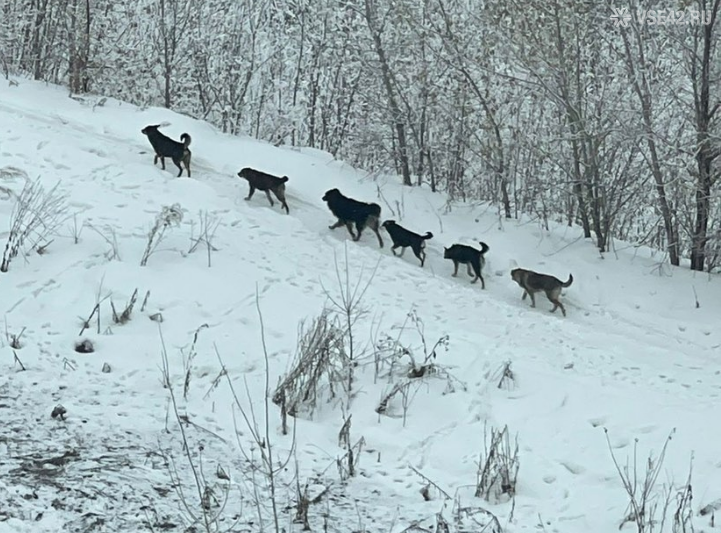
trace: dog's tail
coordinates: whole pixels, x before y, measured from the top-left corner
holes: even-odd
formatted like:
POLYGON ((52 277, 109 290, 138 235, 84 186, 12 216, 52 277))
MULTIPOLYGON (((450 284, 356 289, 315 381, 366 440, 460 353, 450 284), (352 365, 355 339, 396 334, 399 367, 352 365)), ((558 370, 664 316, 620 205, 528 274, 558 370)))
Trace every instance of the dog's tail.
POLYGON ((566 288, 570 287, 573 282, 573 278, 572 274, 569 274, 569 278, 566 282, 561 284, 562 287, 566 288))
POLYGON ((431 239, 433 238, 433 234, 429 231, 422 237, 425 240, 431 239))
POLYGON ((370 206, 371 207, 370 212, 371 215, 374 216, 380 220, 381 211, 381 207, 380 205, 375 203, 371 203, 370 206))
POLYGON ((288 176, 284 176, 280 178, 281 182, 282 183, 286 183, 289 179, 289 177, 288 176))
POLYGON ((191 143, 191 137, 188 133, 183 133, 180 137, 181 141, 182 141, 185 148, 187 148, 191 143))
POLYGON ((482 242, 478 242, 481 246, 481 255, 485 254, 489 249, 489 247, 486 243, 482 242))

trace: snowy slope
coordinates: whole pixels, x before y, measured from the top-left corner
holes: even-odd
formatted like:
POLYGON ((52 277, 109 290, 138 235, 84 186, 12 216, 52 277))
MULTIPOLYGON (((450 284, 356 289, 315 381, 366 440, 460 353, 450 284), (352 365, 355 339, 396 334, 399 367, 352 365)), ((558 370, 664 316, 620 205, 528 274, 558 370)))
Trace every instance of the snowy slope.
MULTIPOLYGON (((359 358, 353 400, 322 403, 312 416, 298 418, 294 437, 281 434, 279 408, 269 404, 269 433, 277 461, 290 460, 277 474, 281 526, 294 531, 296 466, 300 484, 321 497, 309 507, 313 531, 410 531, 413 524, 430 529, 440 511, 450 523, 460 508, 485 508, 497 516, 505 531, 605 532, 617 529, 629 504, 609 451, 604 428, 622 468, 638 440, 639 472, 651 450, 656 457, 674 427, 657 490, 670 480, 684 484, 693 454, 694 512, 721 497, 719 446, 721 284, 719 278, 662 265, 651 251, 621 243, 603 258, 575 229, 556 224, 548 233, 532 220, 507 222, 487 205, 454 205, 448 210, 443 195, 401 187, 393 176, 372 178, 317 150, 298 150, 220 134, 210 125, 161 109, 142 109, 112 100, 98 106, 68 98, 65 90, 19 79, 17 86, 0 85, 0 187, 20 193, 25 179, 6 170, 14 166, 49 188, 56 184, 68 195, 68 218, 43 254, 20 255, 0 277, 0 308, 7 323, 0 347, 0 532, 181 530, 201 508, 162 375, 161 332, 150 316, 159 313, 173 387, 194 461, 215 484, 218 464, 233 479, 221 523, 235 531, 260 531, 257 502, 268 519, 267 496, 257 497, 244 453, 259 457, 227 381, 221 374, 221 359, 247 414, 251 401, 261 432, 265 433, 264 394, 267 378, 272 391, 295 354, 299 321, 319 315, 329 296, 337 300, 347 258, 350 282, 371 282, 361 301, 366 312, 354 326, 359 358), (355 244, 344 229, 328 230, 334 220, 320 197, 332 186, 355 198, 381 203, 383 215, 419 232, 433 231, 423 270, 409 250, 401 259, 379 246, 370 230, 355 244), (405 409, 397 398, 388 417, 374 410, 399 377, 375 380, 371 339, 398 338, 422 360, 420 336, 406 316, 413 309, 422 320, 428 344, 449 335, 447 350, 439 349, 435 362, 445 371, 413 385, 405 409), (484 449, 484 428, 505 426, 518 438, 520 466, 515 502, 474 499, 478 457, 484 449), (184 131, 192 134, 193 177, 176 178, 175 166, 153 167, 150 147, 140 128, 165 121, 172 123, 162 130, 175 139, 184 131), (541 295, 532 310, 508 275, 516 265, 575 280, 563 297, 569 317, 549 313, 550 305, 541 295), (480 239, 489 244, 485 292, 443 258, 443 247, 458 242, 476 245, 480 239), (234 175, 245 165, 288 177, 288 216, 259 193, 246 203, 247 185, 234 175), (139 265, 156 213, 177 202, 185 215, 143 267, 139 265), (101 303, 101 328, 78 333, 98 300, 109 295, 120 309, 137 287, 140 297, 129 323, 113 324, 108 299, 101 303), (337 435, 350 412, 352 444, 363 439, 355 476, 342 482, 335 460, 345 456, 337 435), (188 254, 203 210, 218 221, 210 267, 204 245, 188 254), (187 397, 183 397, 186 358, 197 330, 187 397), (181 506, 170 477, 180 476, 190 508, 181 506), (95 343, 95 354, 76 354, 74 344, 85 337, 95 343), (499 389, 501 368, 510 360, 514 381, 499 389), (268 368, 267 376, 255 291, 264 323, 268 368), (49 417, 57 403, 68 409, 65 421, 49 417), (20 349, 9 347, 10 336, 22 332, 20 349), (116 234, 118 259, 106 240, 116 234), (432 480, 428 502, 419 492, 432 480), (139 307, 147 291, 151 292, 144 310, 139 307)), ((0 191, 0 245, 5 246, 14 200, 0 191)), ((710 531, 709 517, 695 517, 697 530, 710 531)))

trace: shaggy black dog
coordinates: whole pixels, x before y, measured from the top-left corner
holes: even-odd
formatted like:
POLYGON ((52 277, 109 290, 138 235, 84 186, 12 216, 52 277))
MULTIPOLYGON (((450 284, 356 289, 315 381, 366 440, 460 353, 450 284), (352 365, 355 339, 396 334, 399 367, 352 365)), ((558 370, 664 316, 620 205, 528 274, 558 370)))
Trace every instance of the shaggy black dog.
POLYGON ((480 251, 467 245, 455 244, 448 248, 444 248, 444 258, 452 260, 454 264, 454 270, 453 277, 457 276, 459 264, 466 264, 468 275, 473 277, 470 283, 474 283, 479 279, 481 280, 482 288, 485 289, 485 283, 482 274, 482 269, 485 264, 484 254, 490 249, 487 244, 480 242, 481 247, 480 251))
POLYGON ((191 152, 188 148, 191 142, 190 134, 184 133, 180 136, 182 142, 178 142, 162 134, 159 130, 160 125, 148 125, 140 131, 147 136, 155 152, 154 163, 155 165, 160 158, 162 169, 165 170, 165 157, 170 157, 180 170, 178 177, 182 175, 183 168, 181 164, 182 162, 185 166, 189 178, 191 175, 190 166, 191 156, 191 152))
POLYGON ((370 227, 377 235, 380 247, 383 248, 383 241, 379 231, 381 208, 378 204, 361 202, 344 196, 336 187, 326 192, 322 198, 327 204, 332 213, 339 220, 328 228, 335 229, 345 225, 355 242, 359 240, 362 232, 365 227, 370 227), (358 235, 354 234, 353 229, 354 223, 358 235))
POLYGON ((396 255, 395 249, 401 247, 400 257, 402 257, 406 247, 410 247, 415 255, 421 262, 423 268, 426 255, 424 249, 426 240, 433 238, 433 234, 427 231, 425 235, 420 235, 401 226, 392 220, 386 220, 382 225, 391 237, 393 244, 391 251, 396 255))
POLYGON ((271 190, 288 214, 289 210, 285 196, 285 184, 289 179, 287 176, 279 177, 250 168, 244 168, 236 174, 241 178, 248 181, 250 188, 249 193, 245 200, 251 199, 256 189, 265 192, 272 208, 274 204, 270 194, 271 190))

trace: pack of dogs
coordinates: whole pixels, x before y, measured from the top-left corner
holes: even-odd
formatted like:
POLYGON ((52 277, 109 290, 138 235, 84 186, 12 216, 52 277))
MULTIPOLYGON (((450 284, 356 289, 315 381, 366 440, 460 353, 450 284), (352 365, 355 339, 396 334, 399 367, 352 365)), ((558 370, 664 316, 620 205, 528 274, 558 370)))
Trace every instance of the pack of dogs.
MULTIPOLYGON (((429 231, 422 235, 404 227, 393 220, 386 220, 381 223, 381 206, 376 203, 367 203, 345 196, 336 187, 325 192, 322 198, 337 221, 328 228, 332 230, 345 226, 354 241, 359 241, 364 229, 369 228, 376 234, 380 248, 385 247, 379 228, 385 229, 393 243, 391 251, 395 256, 402 257, 406 248, 410 248, 423 268, 426 257, 426 241, 433 238, 433 234, 429 231), (397 248, 401 249, 400 254, 396 253, 397 248)), ((573 282, 572 274, 565 283, 553 276, 515 267, 510 273, 511 279, 523 290, 522 301, 529 295, 532 309, 536 306, 535 293, 543 292, 554 307, 549 312, 554 312, 560 308, 564 318, 567 312, 559 298, 563 289, 571 286, 573 282)), ((191 136, 184 132, 176 142, 159 131, 160 125, 148 125, 140 131, 146 135, 154 151, 154 166, 159 161, 165 171, 165 157, 170 158, 179 169, 178 177, 182 176, 184 166, 188 177, 191 177, 191 152, 189 148, 191 136)), ((479 242, 480 250, 468 245, 457 243, 444 248, 443 258, 452 261, 454 268, 452 276, 457 277, 459 265, 465 265, 472 284, 481 281, 481 288, 485 290, 485 281, 482 274, 485 263, 485 255, 490 249, 486 243, 479 242)), ((248 182, 249 193, 245 200, 249 202, 256 190, 264 192, 271 206, 275 206, 271 194, 277 198, 285 212, 289 214, 285 191, 289 176, 276 176, 247 166, 237 173, 238 177, 248 182)))

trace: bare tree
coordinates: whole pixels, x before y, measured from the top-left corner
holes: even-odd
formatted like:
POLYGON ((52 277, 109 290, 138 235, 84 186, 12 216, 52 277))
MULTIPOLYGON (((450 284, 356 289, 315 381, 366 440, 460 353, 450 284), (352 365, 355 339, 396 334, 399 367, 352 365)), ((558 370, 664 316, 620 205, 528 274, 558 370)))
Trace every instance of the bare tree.
MULTIPOLYGON (((666 238, 666 248, 669 254, 669 260, 672 265, 678 266, 680 261, 678 227, 675 221, 675 213, 667 196, 666 181, 665 173, 661 165, 655 125, 655 105, 656 101, 654 97, 652 83, 649 77, 653 69, 653 61, 649 54, 649 47, 656 41, 650 34, 652 27, 639 24, 636 18, 632 17, 628 28, 623 25, 618 26, 623 40, 625 63, 632 88, 639 101, 643 130, 641 142, 645 143, 648 153, 645 159, 654 180, 658 205, 660 211, 666 238)), ((633 0, 629 0, 629 8, 633 8, 633 0)))
POLYGON ((391 7, 389 6, 388 11, 381 16, 378 12, 378 0, 364 0, 364 17, 373 42, 374 50, 377 56, 382 80, 390 113, 390 117, 396 136, 397 148, 394 154, 399 166, 403 184, 409 186, 413 185, 411 175, 406 134, 406 127, 398 101, 395 88, 394 77, 382 38, 386 20, 391 7))
POLYGON ((67 30, 68 36, 69 83, 70 89, 73 93, 87 92, 89 88, 89 80, 87 70, 90 56, 91 36, 91 11, 90 0, 70 0, 67 10, 68 10, 67 30))
POLYGON ((171 108, 173 104, 173 85, 175 78, 175 71, 178 59, 183 50, 184 36, 190 24, 193 4, 187 0, 156 0, 155 9, 155 16, 158 24, 157 33, 153 41, 154 46, 162 71, 162 85, 163 105, 167 108, 171 108))
POLYGON ((713 164, 721 152, 721 144, 713 134, 717 124, 716 114, 721 106, 721 100, 713 101, 712 87, 718 87, 718 74, 711 72, 717 68, 715 56, 717 42, 716 27, 721 0, 697 0, 696 4, 704 19, 705 24, 693 26, 690 45, 687 55, 687 62, 693 95, 694 124, 696 137, 693 150, 696 167, 691 174, 695 179, 695 218, 691 238, 691 270, 703 271, 706 263, 706 248, 709 238, 708 232, 710 219, 712 212, 712 189, 719 175, 719 168, 713 164))

